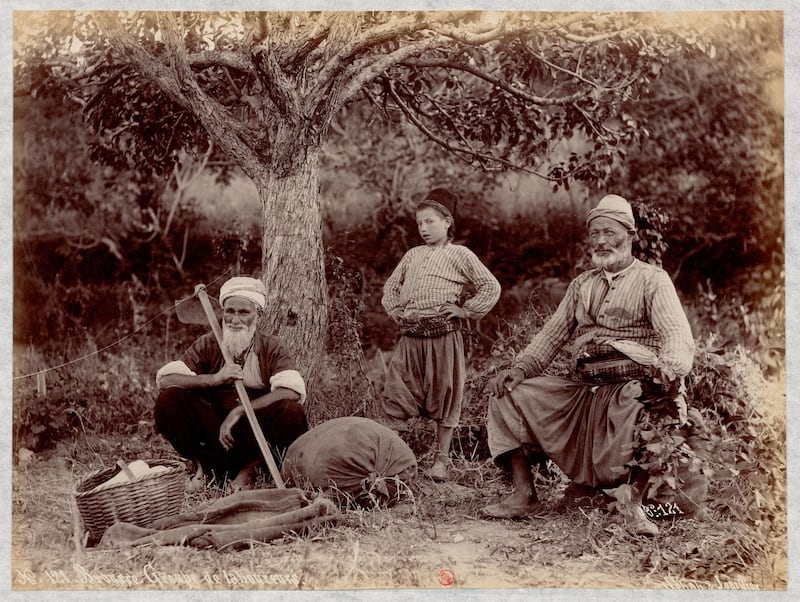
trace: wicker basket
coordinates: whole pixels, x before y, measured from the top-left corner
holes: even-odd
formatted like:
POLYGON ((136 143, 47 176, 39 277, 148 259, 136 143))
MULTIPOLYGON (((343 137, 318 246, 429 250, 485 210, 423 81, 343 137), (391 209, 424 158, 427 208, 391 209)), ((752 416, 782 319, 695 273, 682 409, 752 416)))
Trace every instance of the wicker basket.
POLYGON ((127 482, 114 485, 95 491, 95 487, 107 481, 122 470, 117 466, 98 470, 85 477, 76 488, 75 497, 84 528, 87 534, 87 545, 92 546, 98 542, 107 528, 116 521, 122 521, 144 526, 158 519, 176 514, 180 511, 185 496, 186 476, 185 466, 181 461, 157 459, 145 461, 151 466, 165 466, 168 470, 150 475, 146 475, 127 482))

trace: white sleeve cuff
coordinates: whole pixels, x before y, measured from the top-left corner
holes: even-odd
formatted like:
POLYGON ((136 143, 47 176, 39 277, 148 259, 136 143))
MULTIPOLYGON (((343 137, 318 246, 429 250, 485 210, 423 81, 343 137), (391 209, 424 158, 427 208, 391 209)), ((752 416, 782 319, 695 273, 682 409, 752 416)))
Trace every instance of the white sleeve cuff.
POLYGON ((182 361, 171 361, 158 370, 156 376, 156 383, 158 388, 161 388, 160 383, 162 378, 167 375, 178 374, 189 376, 195 376, 196 374, 182 361))
POLYGON ((278 388, 286 388, 296 392, 300 395, 299 403, 304 404, 306 397, 306 389, 304 381, 299 372, 295 370, 283 370, 273 375, 270 379, 270 390, 273 391, 278 388))

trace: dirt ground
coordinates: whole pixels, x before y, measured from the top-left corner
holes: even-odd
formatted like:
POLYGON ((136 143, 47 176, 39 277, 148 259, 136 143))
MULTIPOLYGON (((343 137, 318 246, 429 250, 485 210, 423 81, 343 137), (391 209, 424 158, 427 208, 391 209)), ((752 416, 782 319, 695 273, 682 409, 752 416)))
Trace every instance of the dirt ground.
MULTIPOLYGON (((508 493, 508 485, 500 471, 482 464, 460 466, 455 481, 439 484, 421 479, 412 485, 412 497, 390 509, 346 510, 337 524, 326 526, 304 535, 290 534, 279 540, 240 551, 219 552, 182 547, 158 546, 117 549, 82 548, 78 543, 78 518, 71 499, 74 487, 91 466, 79 458, 89 453, 63 448, 15 464, 13 473, 12 512, 12 589, 17 590, 127 590, 131 589, 226 590, 234 589, 333 590, 400 588, 624 588, 673 589, 785 589, 785 557, 766 562, 743 559, 740 567, 717 566, 720 547, 728 546, 736 526, 719 517, 659 520, 660 534, 652 538, 628 535, 618 515, 601 508, 557 509, 564 483, 541 480, 538 487, 546 507, 541 515, 518 521, 481 519, 479 510, 508 493)), ((130 446, 137 446, 135 438, 125 442, 95 441, 93 459, 130 455, 130 446)), ((197 508, 202 501, 188 497, 184 509, 197 508)))

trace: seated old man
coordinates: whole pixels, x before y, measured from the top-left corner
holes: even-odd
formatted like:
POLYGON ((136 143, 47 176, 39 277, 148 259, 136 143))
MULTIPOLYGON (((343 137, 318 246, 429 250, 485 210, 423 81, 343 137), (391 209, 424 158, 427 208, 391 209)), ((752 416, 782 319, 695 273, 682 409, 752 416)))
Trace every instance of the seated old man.
POLYGON ((304 380, 296 369, 293 357, 278 338, 258 332, 257 326, 266 304, 266 292, 261 280, 248 277, 233 277, 221 286, 219 300, 223 310, 222 341, 234 363, 227 364, 212 332, 196 340, 179 360, 168 363, 159 370, 156 377, 159 393, 153 412, 157 430, 168 439, 177 452, 195 463, 198 471, 191 485, 201 486, 207 478, 222 483, 230 477, 233 491, 254 487, 255 470, 263 458, 238 398, 234 384, 237 379, 242 380, 266 439, 279 458, 292 442, 308 429, 302 406, 306 395, 304 380))
MULTIPOLYGON (((499 503, 483 508, 484 515, 497 518, 518 518, 535 513, 540 508, 531 473, 531 461, 538 463, 549 457, 576 484, 600 489, 630 482, 639 501, 648 476, 625 468, 634 455, 634 429, 643 411, 641 391, 655 382, 676 386, 691 369, 694 355, 694 342, 690 327, 670 277, 660 268, 633 258, 631 246, 637 235, 631 205, 621 196, 607 195, 588 213, 587 222, 593 268, 572 280, 558 308, 515 361, 511 368, 501 371, 490 386, 492 393, 487 420, 488 439, 492 457, 498 465, 510 467, 515 492, 499 503), (542 375, 561 350, 568 349, 574 360, 569 378, 542 375)), ((654 534, 659 529, 646 518, 638 502, 630 507, 633 528, 637 533, 654 534)), ((686 421, 686 406, 682 393, 673 397, 678 421, 686 421)))

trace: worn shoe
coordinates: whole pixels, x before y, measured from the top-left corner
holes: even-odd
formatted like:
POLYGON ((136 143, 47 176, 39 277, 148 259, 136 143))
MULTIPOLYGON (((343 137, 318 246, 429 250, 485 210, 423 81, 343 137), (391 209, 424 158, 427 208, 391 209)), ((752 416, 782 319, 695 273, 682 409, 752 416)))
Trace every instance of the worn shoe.
POLYGON ((442 482, 447 480, 448 472, 446 467, 444 463, 438 462, 433 464, 430 468, 424 471, 423 474, 426 478, 430 479, 436 482, 442 482))
POLYGON ((506 500, 483 508, 481 512, 487 517, 503 519, 511 519, 522 518, 533 515, 542 509, 542 505, 538 500, 525 503, 514 503, 506 500))
POLYGON ((186 493, 195 493, 203 490, 206 486, 206 482, 204 477, 194 476, 187 480, 186 485, 186 493))
POLYGON ((641 535, 654 536, 659 533, 659 529, 656 524, 649 520, 640 504, 636 504, 625 518, 626 529, 631 533, 635 535, 641 535))

